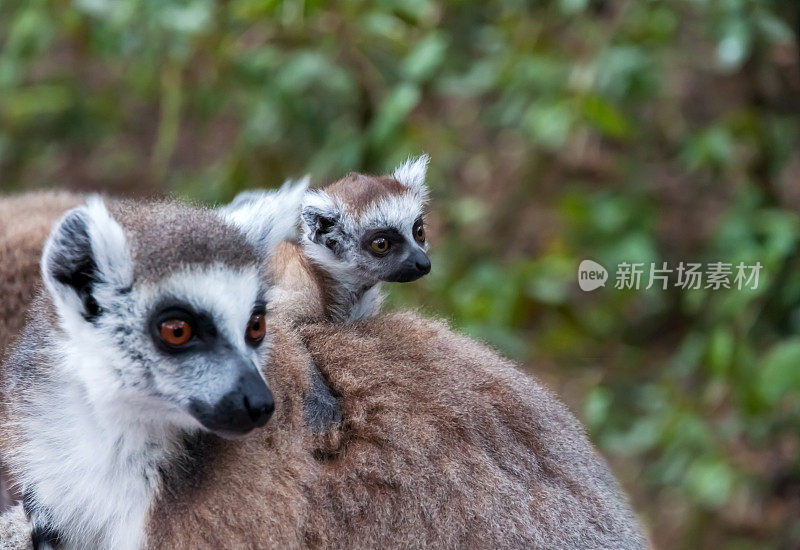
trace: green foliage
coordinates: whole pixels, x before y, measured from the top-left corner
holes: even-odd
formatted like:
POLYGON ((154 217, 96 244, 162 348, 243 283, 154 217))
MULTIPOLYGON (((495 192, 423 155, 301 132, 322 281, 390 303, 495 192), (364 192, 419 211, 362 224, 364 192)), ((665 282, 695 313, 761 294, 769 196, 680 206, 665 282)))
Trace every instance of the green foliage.
POLYGON ((800 492, 800 274, 800 55, 795 31, 800 8, 794 0, 627 1, 623 0, 485 1, 381 0, 377 2, 298 0, 74 0, 5 0, 0 3, 0 186, 4 192, 55 186, 132 194, 172 193, 191 200, 224 202, 244 188, 271 187, 308 171, 320 183, 354 170, 384 173, 410 154, 431 153, 433 273, 418 283, 391 288, 390 307, 418 307, 501 349, 550 382, 582 417, 599 447, 609 456, 660 547, 778 548, 795 546, 800 537, 797 509, 800 492), (621 262, 760 262, 764 265, 758 290, 617 291, 612 282, 588 295, 576 288, 576 268, 585 257, 611 268, 621 262))

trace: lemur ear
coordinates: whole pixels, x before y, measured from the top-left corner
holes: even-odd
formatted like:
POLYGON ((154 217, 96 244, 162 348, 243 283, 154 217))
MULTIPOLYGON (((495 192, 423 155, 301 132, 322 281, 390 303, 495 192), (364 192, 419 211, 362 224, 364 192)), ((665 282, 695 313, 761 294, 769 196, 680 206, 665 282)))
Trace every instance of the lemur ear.
POLYGON ((109 285, 117 289, 129 286, 132 280, 132 262, 123 229, 113 218, 99 196, 93 196, 82 206, 72 209, 64 215, 50 235, 45 245, 41 262, 41 269, 45 286, 52 297, 60 313, 74 312, 90 322, 103 313, 97 299, 98 286, 109 285))
POLYGON ((309 183, 309 176, 295 182, 287 181, 279 190, 267 191, 249 191, 241 193, 230 204, 219 209, 219 212, 226 221, 239 228, 245 235, 250 243, 266 256, 270 255, 282 240, 296 236, 300 208, 309 183))
POLYGON ((416 158, 410 158, 404 163, 394 170, 393 177, 404 185, 421 194, 427 197, 427 188, 425 184, 426 173, 430 158, 426 153, 416 158))
POLYGON ((326 240, 326 235, 329 235, 334 228, 339 222, 341 218, 341 208, 334 198, 322 190, 317 190, 306 193, 301 212, 304 234, 312 241, 320 244, 324 244, 326 240))

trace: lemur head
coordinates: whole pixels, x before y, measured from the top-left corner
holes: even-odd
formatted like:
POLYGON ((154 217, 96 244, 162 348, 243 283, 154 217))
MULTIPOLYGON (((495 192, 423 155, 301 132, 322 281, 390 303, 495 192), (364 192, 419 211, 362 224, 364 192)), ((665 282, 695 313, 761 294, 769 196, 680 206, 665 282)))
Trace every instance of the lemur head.
POLYGON ((279 204, 263 204, 254 212, 238 211, 224 215, 210 210, 173 203, 105 203, 98 196, 65 214, 46 242, 41 265, 45 286, 53 304, 59 327, 44 332, 59 357, 64 374, 82 383, 89 405, 129 415, 137 421, 188 430, 200 428, 228 437, 242 435, 266 423, 274 409, 273 398, 259 368, 269 348, 264 315, 266 292, 261 271, 266 255, 295 227, 277 215, 285 208, 299 210, 302 194, 296 194, 279 204))
POLYGON ((424 155, 416 159, 410 159, 390 176, 373 177, 354 173, 323 189, 308 192, 302 208, 303 240, 307 254, 337 277, 343 278, 355 276, 366 285, 375 284, 380 281, 395 282, 411 282, 429 273, 431 264, 426 252, 428 248, 423 217, 428 195, 425 178, 429 157, 424 155))

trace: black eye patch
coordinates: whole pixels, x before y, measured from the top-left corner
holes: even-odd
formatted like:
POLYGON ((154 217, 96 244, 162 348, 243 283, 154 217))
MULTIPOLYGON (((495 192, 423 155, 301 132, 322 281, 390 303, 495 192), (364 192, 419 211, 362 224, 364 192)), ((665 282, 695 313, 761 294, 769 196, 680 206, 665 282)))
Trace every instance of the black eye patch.
POLYGON ((371 244, 374 240, 382 238, 387 240, 390 246, 386 254, 391 254, 401 249, 401 245, 405 243, 405 238, 395 228, 382 228, 365 232, 365 233, 361 240, 361 245, 364 250, 368 252, 372 252, 371 244))
POLYGON ((328 233, 333 227, 336 223, 334 219, 328 217, 320 216, 318 220, 318 230, 322 233, 328 233))
POLYGON ((255 315, 256 314, 260 314, 262 315, 266 313, 266 305, 267 307, 266 301, 262 299, 258 299, 254 305, 251 314, 255 315))

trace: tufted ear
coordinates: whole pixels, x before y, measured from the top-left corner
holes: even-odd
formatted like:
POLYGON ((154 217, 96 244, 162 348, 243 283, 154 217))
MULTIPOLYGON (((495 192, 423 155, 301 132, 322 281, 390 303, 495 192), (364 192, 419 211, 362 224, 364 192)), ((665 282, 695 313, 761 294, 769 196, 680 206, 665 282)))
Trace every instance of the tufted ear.
POLYGON ((342 213, 342 207, 333 197, 323 190, 317 190, 306 193, 302 208, 303 231, 305 236, 311 241, 320 244, 327 245, 330 236, 341 221, 342 213))
POLYGON ((287 181, 279 190, 267 191, 249 191, 241 193, 230 204, 219 209, 220 215, 229 223, 239 228, 259 251, 266 256, 270 255, 282 240, 296 236, 300 208, 309 183, 309 176, 297 181, 287 181))
POLYGON ((410 158, 393 172, 393 177, 398 180, 402 184, 425 197, 427 196, 427 188, 425 184, 426 173, 430 158, 426 153, 416 158, 410 158))
POLYGON ((92 196, 85 205, 69 210, 58 223, 45 244, 41 262, 41 269, 45 286, 62 316, 73 313, 91 322, 103 313, 97 298, 97 289, 103 285, 121 288, 129 286, 132 280, 132 261, 123 228, 112 218, 100 196, 92 196))

